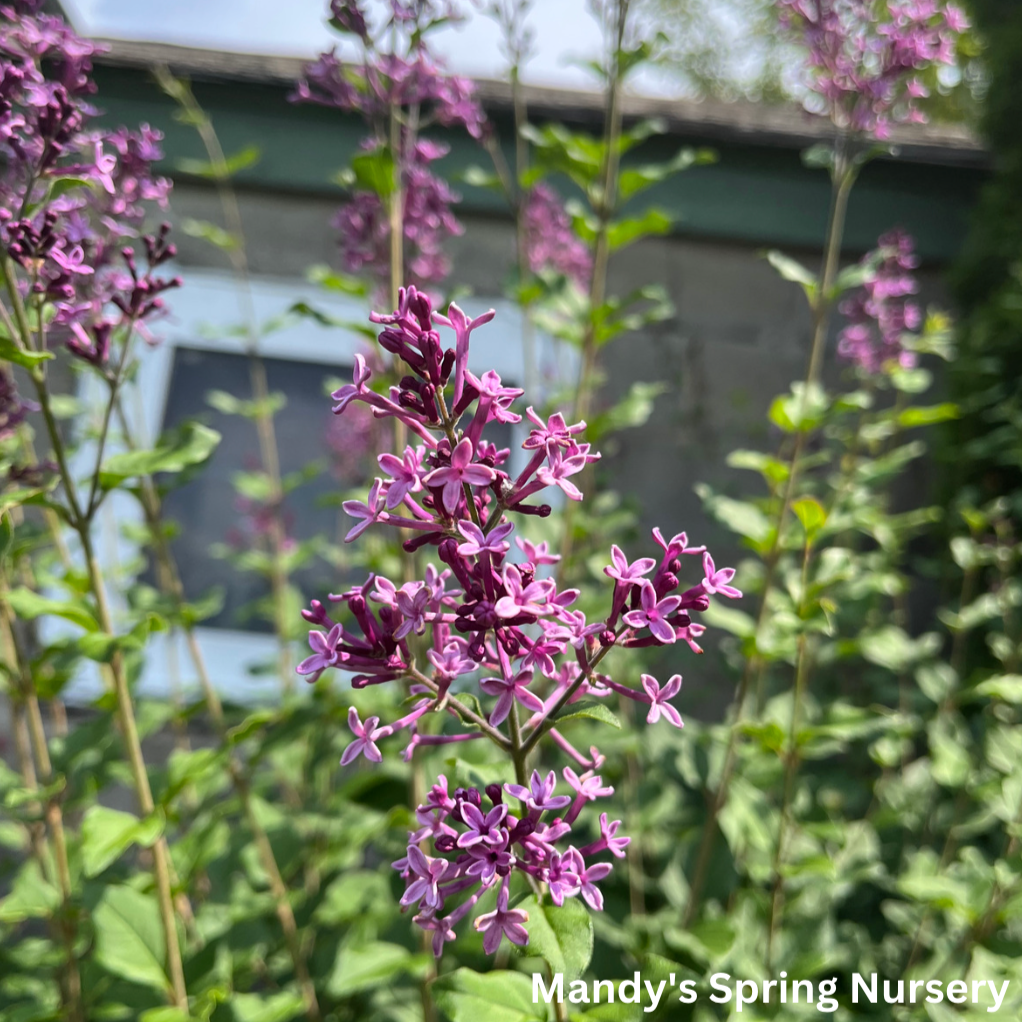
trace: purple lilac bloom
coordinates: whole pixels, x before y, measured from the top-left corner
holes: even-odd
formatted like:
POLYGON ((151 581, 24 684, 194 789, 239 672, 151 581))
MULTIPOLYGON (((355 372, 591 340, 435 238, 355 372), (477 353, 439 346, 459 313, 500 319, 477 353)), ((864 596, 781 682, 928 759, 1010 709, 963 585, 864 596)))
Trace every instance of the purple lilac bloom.
POLYGON ((926 119, 917 102, 928 94, 921 76, 931 66, 954 65, 956 38, 969 24, 959 7, 936 0, 778 0, 785 23, 809 50, 809 86, 830 118, 841 129, 885 139, 889 137, 891 125, 898 122, 925 123, 926 119))
POLYGON ((363 408, 376 417, 398 419, 419 442, 398 454, 382 453, 378 461, 390 480, 375 479, 366 500, 345 501, 344 510, 356 521, 346 538, 352 540, 374 526, 407 530, 406 551, 434 546, 442 567, 427 566, 425 577, 397 586, 386 577, 372 576, 360 587, 329 598, 340 613, 332 614, 318 600, 303 615, 317 629, 309 634, 313 654, 301 663, 299 672, 313 680, 332 667, 350 673, 355 689, 403 678, 413 680, 431 708, 457 724, 439 734, 418 735, 414 716, 390 725, 393 734, 410 731, 409 747, 466 740, 475 733, 448 697, 453 679, 477 673, 476 690, 487 699, 486 720, 493 729, 503 727, 513 711, 520 714, 523 741, 540 729, 585 771, 593 769, 599 753, 588 757, 574 749, 547 719, 566 705, 588 695, 617 694, 645 704, 674 722, 674 711, 665 704, 677 691, 662 696, 615 682, 595 667, 613 647, 667 646, 680 640, 696 651, 703 626, 692 617, 708 608, 711 597, 737 598, 732 568, 718 569, 703 547, 691 547, 684 532, 666 541, 658 529, 652 535, 662 554, 629 561, 615 546, 606 572, 615 583, 607 615, 590 619, 574 605, 579 592, 540 575, 539 567, 557 562, 545 543, 537 546, 514 535, 518 515, 547 516, 550 505, 537 502, 546 486, 564 486, 566 461, 580 467, 598 457, 583 440, 584 423, 569 424, 557 413, 546 420, 528 410, 535 427, 522 445, 530 461, 516 477, 507 472, 508 451, 498 451, 484 440, 486 425, 510 416, 519 390, 503 387, 495 372, 476 377, 465 371, 472 333, 490 321, 491 314, 471 320, 453 304, 446 316, 435 315, 430 298, 409 286, 393 314, 370 316, 381 328, 380 347, 404 361, 410 373, 385 394, 373 390, 373 372, 364 358, 356 359, 353 382, 335 391, 335 412, 346 417, 363 408), (703 576, 681 585, 683 554, 703 554, 703 576), (417 664, 408 640, 415 634, 425 638, 424 662, 417 664), (512 536, 526 559, 513 564, 508 558, 512 536), (446 348, 441 329, 453 335, 446 348))
MULTIPOLYGON (((407 279, 422 287, 441 282, 450 272, 450 262, 442 248, 448 238, 463 232, 451 209, 460 199, 444 180, 435 174, 430 165, 447 154, 447 148, 419 134, 432 123, 463 128, 472 138, 481 139, 489 128, 470 80, 449 74, 429 49, 427 35, 438 25, 461 18, 456 4, 422 0, 391 3, 390 17, 374 28, 356 0, 332 0, 331 23, 341 33, 359 38, 363 51, 361 63, 343 65, 333 49, 306 66, 292 98, 360 113, 372 130, 362 147, 370 153, 394 144, 392 155, 401 187, 399 193, 407 279), (388 129, 393 114, 404 125, 415 124, 415 132, 404 127, 394 143, 388 129)), ((386 201, 374 191, 356 190, 335 217, 344 269, 353 273, 369 271, 381 286, 389 280, 391 219, 386 201)))
POLYGON ((29 412, 38 410, 38 406, 21 398, 17 390, 13 377, 0 365, 0 440, 4 440, 13 435, 25 419, 29 412))
MULTIPOLYGON (((581 850, 573 845, 559 848, 572 834, 571 822, 550 814, 572 803, 571 797, 553 795, 557 777, 551 773, 544 779, 535 774, 530 788, 521 790, 527 800, 524 812, 516 813, 503 801, 502 787, 493 784, 482 793, 476 788, 459 788, 449 793, 447 779, 442 774, 415 815, 423 827, 410 833, 406 855, 393 864, 407 883, 401 907, 417 906, 415 924, 434 934, 433 953, 440 958, 445 943, 455 939, 455 927, 472 912, 489 890, 496 890, 496 909, 476 915, 473 927, 484 934, 484 952, 494 954, 504 938, 520 946, 528 945, 527 912, 509 907, 510 877, 516 871, 548 885, 557 904, 579 895, 595 910, 602 910, 603 898, 596 883, 610 874, 613 863, 589 861, 605 850, 618 857, 630 839, 616 836, 619 820, 609 825, 605 813, 601 818, 601 839, 581 850), (426 854, 420 846, 426 840, 432 841, 434 855, 426 854)), ((584 802, 611 794, 613 789, 600 787, 599 779, 584 774, 585 782, 568 770, 564 775, 575 788, 585 784, 584 802)))
POLYGON ((552 270, 572 280, 583 290, 588 288, 592 270, 592 256, 589 250, 573 231, 570 218, 554 189, 541 181, 526 194, 523 213, 526 248, 530 270, 534 273, 552 270))
POLYGON ((18 286, 50 307, 50 340, 65 345, 72 354, 106 371, 113 343, 133 332, 152 341, 147 324, 164 313, 162 293, 180 282, 156 276, 153 270, 176 255, 165 224, 154 237, 141 234, 146 202, 165 206, 171 183, 153 173, 152 164, 161 158, 160 134, 144 124, 136 133, 123 128, 108 132, 89 125, 96 112, 88 99, 96 89, 91 78, 91 57, 103 48, 79 37, 61 18, 38 13, 38 5, 23 4, 0 11, 0 153, 4 167, 0 179, 0 246, 23 277, 18 286), (70 184, 62 191, 53 189, 61 180, 70 184))
POLYGON ((886 363, 892 362, 910 369, 916 364, 916 355, 904 346, 904 336, 918 330, 922 321, 922 313, 918 304, 909 298, 918 292, 918 283, 913 272, 919 265, 912 236, 897 230, 880 237, 877 250, 865 256, 864 264, 876 267, 862 286, 841 303, 840 311, 848 320, 838 339, 838 354, 870 374, 878 373, 886 363))

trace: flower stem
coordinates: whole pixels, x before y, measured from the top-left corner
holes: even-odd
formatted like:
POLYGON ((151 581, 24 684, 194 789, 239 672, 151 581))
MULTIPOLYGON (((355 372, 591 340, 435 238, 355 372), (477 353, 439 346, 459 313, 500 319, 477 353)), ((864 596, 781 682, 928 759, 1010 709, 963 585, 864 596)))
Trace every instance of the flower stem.
MULTIPOLYGON (((17 691, 11 693, 13 725, 23 779, 28 790, 37 790, 37 777, 47 786, 53 781, 53 774, 43 722, 27 659, 19 646, 13 614, 7 602, 2 602, 2 636, 5 658, 14 675, 17 691)), ((66 949, 61 987, 63 1006, 68 1022, 86 1022, 75 944, 76 933, 72 912, 72 889, 63 816, 57 794, 51 794, 46 803, 45 813, 61 900, 60 917, 55 926, 66 949)), ((29 829, 33 852, 45 873, 47 865, 41 827, 31 825, 29 829)))
MULTIPOLYGON (((802 401, 804 411, 812 384, 818 383, 822 367, 822 358, 834 305, 832 293, 839 268, 849 197, 857 175, 853 164, 848 161, 846 140, 839 138, 836 149, 830 212, 823 258, 819 291, 813 304, 813 336, 802 401)), ((689 927, 694 920, 700 906, 718 826, 719 815, 727 801, 728 788, 736 763, 739 725, 743 721, 748 693, 754 675, 761 667, 763 657, 754 652, 746 661, 731 709, 733 720, 729 734, 720 780, 714 793, 708 799, 708 815, 704 825, 689 892, 689 900, 683 920, 683 927, 689 927)), ((766 608, 772 588, 781 551, 781 540, 798 480, 807 432, 799 428, 788 464, 788 474, 781 502, 773 523, 773 540, 765 558, 766 572, 758 610, 754 634, 757 638, 766 619, 766 608)))

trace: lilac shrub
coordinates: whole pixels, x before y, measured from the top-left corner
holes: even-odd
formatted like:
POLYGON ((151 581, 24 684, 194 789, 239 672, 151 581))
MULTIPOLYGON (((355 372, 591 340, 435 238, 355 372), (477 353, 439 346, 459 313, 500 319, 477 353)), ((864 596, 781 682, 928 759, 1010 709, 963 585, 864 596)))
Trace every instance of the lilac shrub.
POLYGON ((408 855, 396 864, 408 882, 404 905, 418 904, 417 923, 433 933, 437 953, 486 890, 498 888, 498 909, 475 920, 492 952, 505 934, 513 943, 525 943, 520 917, 506 907, 511 873, 548 885, 555 902, 580 894, 593 909, 603 904, 595 882, 608 874, 611 865, 588 860, 605 850, 620 857, 627 839, 615 837, 620 822, 601 817, 601 839, 580 848, 571 842, 572 828, 585 803, 611 793, 596 773, 605 759, 594 746, 586 754, 574 748, 557 727, 562 711, 608 714, 604 706, 614 695, 648 706, 648 721, 683 725, 671 702, 682 686, 679 674, 662 687, 647 674, 635 688, 598 669, 614 647, 637 648, 685 643, 696 653, 704 627, 693 616, 707 609, 712 594, 736 598, 732 568, 717 569, 710 554, 680 533, 669 540, 652 530, 660 555, 630 561, 616 545, 605 571, 613 586, 606 615, 592 621, 575 605, 580 591, 562 587, 543 570, 561 558, 517 535, 512 516, 548 516, 552 505, 540 501, 542 492, 555 486, 571 501, 583 499, 573 479, 600 456, 582 438, 587 424, 525 410, 533 427, 522 444, 524 465, 512 472, 509 449, 498 449, 484 435, 490 422, 520 424, 523 417, 512 409, 522 390, 505 386, 492 369, 477 377, 467 368, 471 334, 494 318, 492 312, 471 320, 452 302, 446 317, 434 311, 430 299, 410 285, 393 314, 370 316, 383 327, 378 343, 411 370, 386 396, 370 389, 371 371, 358 356, 352 382, 333 393, 337 415, 361 403, 378 417, 398 419, 416 441, 400 454, 385 452, 366 500, 343 504, 355 523, 346 538, 350 542, 374 525, 404 530, 406 552, 434 546, 441 566, 428 564, 421 579, 399 584, 373 575, 360 586, 329 598, 342 615, 315 599, 303 616, 319 629, 310 632, 311 654, 297 670, 313 682, 331 667, 350 672, 353 690, 406 679, 416 700, 407 715, 387 724, 349 711, 353 739, 342 760, 382 760, 381 742, 404 732, 406 761, 418 749, 489 738, 513 760, 517 784, 449 791, 442 775, 417 813, 420 829, 410 834, 408 855), (574 763, 562 773, 575 795, 557 794, 554 772, 525 783, 527 757, 545 735, 574 763), (686 554, 703 568, 689 586, 680 579, 686 554), (441 734, 423 726, 438 714, 455 725, 441 734), (443 348, 439 327, 453 331, 455 346, 443 348), (466 898, 451 912, 446 902, 457 895, 466 898), (432 857, 420 849, 432 840, 432 857))

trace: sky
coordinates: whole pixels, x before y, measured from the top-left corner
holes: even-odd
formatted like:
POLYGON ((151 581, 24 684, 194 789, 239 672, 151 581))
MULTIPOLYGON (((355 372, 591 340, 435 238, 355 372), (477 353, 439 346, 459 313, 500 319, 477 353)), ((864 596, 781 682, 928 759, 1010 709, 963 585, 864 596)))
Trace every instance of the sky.
MULTIPOLYGON (((339 37, 326 26, 327 0, 108 0, 63 0, 65 9, 80 33, 97 36, 163 42, 245 52, 309 57, 337 43, 339 37)), ((598 54, 600 41, 599 26, 587 11, 586 0, 536 0, 529 19, 536 33, 536 52, 523 78, 532 84, 579 88, 595 88, 593 76, 575 64, 598 54)), ((444 57, 453 72, 478 77, 502 77, 504 70, 496 25, 465 3, 470 12, 467 21, 455 28, 444 28, 434 36, 434 50, 444 57)), ((636 91, 663 95, 672 91, 660 79, 648 76, 635 82, 636 91)), ((383 0, 369 0, 370 10, 383 0)))

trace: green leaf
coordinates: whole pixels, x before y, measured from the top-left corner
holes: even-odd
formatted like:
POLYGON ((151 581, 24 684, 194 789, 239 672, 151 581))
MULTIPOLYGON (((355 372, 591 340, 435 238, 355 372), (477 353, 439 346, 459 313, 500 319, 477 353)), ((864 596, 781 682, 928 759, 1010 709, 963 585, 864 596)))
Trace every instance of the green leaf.
POLYGON ((695 489, 711 515, 732 531, 749 539, 757 546, 768 543, 773 534, 773 524, 767 515, 754 504, 737 500, 714 493, 706 484, 697 484, 695 489))
POLYGON ((532 998, 532 984, 529 978, 518 972, 498 970, 480 974, 465 967, 436 979, 431 988, 436 1004, 452 1022, 545 1022, 547 1015, 545 1008, 534 1004, 532 998))
POLYGON ((788 465, 776 458, 762 452, 750 450, 735 450, 728 455, 727 464, 731 467, 756 471, 762 474, 769 483, 776 483, 786 480, 791 471, 788 465))
POLYGON ((324 264, 315 264, 306 270, 306 278, 309 282, 321 286, 327 290, 359 297, 364 296, 367 292, 367 284, 359 278, 343 274, 324 264))
POLYGON ((335 998, 347 997, 356 992, 377 987, 390 982, 398 975, 406 972, 421 970, 426 962, 422 955, 415 956, 405 947, 387 942, 373 941, 361 946, 340 948, 327 988, 328 993, 335 998))
POLYGON ((904 428, 911 428, 931 425, 959 418, 960 410, 957 404, 950 402, 946 402, 937 405, 925 407, 912 407, 904 409, 897 417, 898 425, 904 428))
POLYGON ((601 702, 583 702, 566 707, 562 714, 555 718, 554 722, 558 727, 570 721, 582 719, 586 719, 608 724, 614 728, 621 729, 621 724, 618 718, 601 702))
POLYGON ((714 163, 717 157, 713 150, 683 148, 669 161, 637 167, 628 167, 621 170, 618 181, 618 190, 621 201, 625 201, 654 184, 661 182, 673 175, 695 165, 714 163))
POLYGON ((594 939, 592 919, 581 899, 567 899, 563 906, 538 903, 536 896, 532 895, 515 907, 526 910, 529 918, 526 925, 529 935, 529 943, 520 953, 542 957, 549 965, 553 973, 562 973, 566 983, 583 976, 592 956, 594 939))
POLYGON ((85 813, 81 828, 81 844, 82 866, 85 876, 91 878, 102 872, 125 852, 133 843, 149 848, 163 832, 165 822, 159 810, 141 821, 133 814, 93 804, 85 813))
POLYGON ((940 645, 940 638, 932 632, 914 639, 898 626, 889 625, 860 637, 859 644, 863 657, 869 661, 896 673, 904 671, 915 663, 932 655, 940 645))
POLYGON ((49 351, 35 352, 25 350, 19 346, 8 336, 0 334, 0 361, 6 361, 30 370, 41 362, 54 358, 54 353, 49 351))
POLYGON ((91 609, 82 596, 74 601, 64 601, 47 598, 24 587, 19 587, 6 594, 9 604, 17 617, 28 620, 33 620, 41 616, 53 616, 60 617, 77 625, 89 632, 97 631, 99 627, 98 623, 91 609))
POLYGON ((162 472, 180 472, 189 467, 203 463, 210 457, 220 441, 221 435, 213 429, 196 422, 189 422, 163 438, 161 444, 154 449, 126 452, 112 456, 105 461, 100 473, 100 484, 109 490, 129 478, 142 475, 149 476, 162 472))
POLYGON ((231 1011, 236 1022, 288 1022, 305 1011, 303 999, 298 992, 283 991, 279 993, 262 995, 233 993, 229 1000, 231 1011))
POLYGON ((477 165, 471 165, 460 175, 460 179, 463 183, 472 187, 484 188, 500 192, 503 192, 503 185, 499 176, 492 171, 488 171, 477 165))
POLYGON ((801 152, 801 158, 803 165, 810 169, 821 169, 832 170, 834 166, 835 154, 832 146, 825 143, 818 143, 801 152))
POLYGON ((395 189, 395 166, 393 156, 388 148, 381 146, 373 151, 355 156, 350 163, 357 186, 373 193, 385 200, 391 196, 395 189))
POLYGON ((818 384, 813 384, 807 388, 803 382, 792 384, 791 394, 778 396, 771 404, 768 414, 771 421, 785 432, 810 431, 818 426, 827 410, 829 402, 826 394, 818 384))
POLYGON ((110 885, 104 889, 102 896, 92 913, 92 920, 96 938, 94 960, 109 972, 128 980, 163 992, 170 988, 164 967, 166 949, 156 900, 124 885, 110 885))
POLYGON ((218 248, 224 251, 233 251, 239 247, 240 241, 234 234, 211 222, 192 218, 185 218, 181 223, 181 230, 188 236, 204 240, 218 248))
POLYGON ((263 708, 253 712, 238 725, 229 729, 226 735, 228 745, 236 745, 248 739, 264 728, 266 724, 275 719, 278 711, 268 708, 263 708))
POLYGON ((977 694, 990 697, 1014 704, 1022 704, 1022 675, 1014 674, 1007 674, 991 678, 976 686, 975 690, 977 694))
POLYGON ((921 368, 906 368, 898 366, 892 369, 890 375, 892 385, 898 390, 904 393, 917 394, 925 392, 931 386, 933 377, 927 369, 921 368))
POLYGON ((150 613, 128 632, 116 635, 98 631, 81 636, 77 641, 77 648, 82 655, 97 662, 104 663, 110 662, 118 650, 142 650, 150 633, 154 631, 165 631, 167 627, 166 622, 156 614, 150 613))
POLYGON ((632 384, 627 394, 611 408, 597 416, 589 426, 588 435, 593 442, 608 433, 628 428, 637 428, 646 424, 653 412, 655 398, 668 390, 668 386, 661 382, 647 382, 637 381, 632 384))
POLYGON ((669 232, 673 224, 672 217, 660 210, 652 208, 640 216, 622 219, 611 224, 608 229, 607 236, 609 247, 612 252, 620 250, 641 239, 653 235, 662 235, 669 232))
POLYGON ((15 878, 9 894, 0 901, 0 923, 16 923, 29 918, 47 918, 59 907, 61 900, 60 892, 43 877, 38 862, 33 858, 23 866, 15 878))
POLYGON ((792 509, 802 525, 807 537, 807 541, 811 543, 827 521, 827 513, 819 501, 812 497, 804 497, 792 503, 792 509))
POLYGON ((816 276, 809 270, 793 259, 776 250, 772 250, 766 253, 767 261, 776 269, 783 279, 799 284, 805 292, 811 303, 815 302, 816 295, 819 287, 816 276))
POLYGON ((189 158, 182 158, 177 161, 177 169, 182 173, 214 180, 224 180, 257 163, 261 157, 261 151, 258 146, 249 146, 225 159, 224 165, 220 167, 208 161, 189 158))

